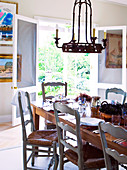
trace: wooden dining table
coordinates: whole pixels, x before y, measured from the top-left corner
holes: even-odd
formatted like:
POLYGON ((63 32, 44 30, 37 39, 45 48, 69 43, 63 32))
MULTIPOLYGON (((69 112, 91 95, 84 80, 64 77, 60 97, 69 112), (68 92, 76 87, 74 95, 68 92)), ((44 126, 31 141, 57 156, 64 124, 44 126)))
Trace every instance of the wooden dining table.
MULTIPOLYGON (((48 111, 46 111, 42 105, 43 104, 38 102, 38 101, 35 101, 31 102, 31 104, 33 108, 33 117, 35 125, 36 130, 40 129, 39 128, 39 118, 40 116, 54 123, 55 125, 56 123, 55 116, 52 112, 48 111)), ((81 135, 83 140, 84 140, 92 144, 98 148, 102 149, 102 147, 99 133, 94 133, 94 131, 89 129, 90 128, 86 128, 86 126, 81 126, 80 129, 81 135)), ((119 144, 112 142, 114 139, 113 137, 108 135, 109 134, 106 134, 107 140, 107 142, 110 147, 115 149, 120 153, 127 155, 127 147, 125 147, 119 144)), ((60 121, 61 121, 65 123, 70 125, 70 126, 74 128, 75 127, 75 123, 72 122, 74 121, 71 121, 64 119, 64 116, 61 116, 59 117, 60 121)))

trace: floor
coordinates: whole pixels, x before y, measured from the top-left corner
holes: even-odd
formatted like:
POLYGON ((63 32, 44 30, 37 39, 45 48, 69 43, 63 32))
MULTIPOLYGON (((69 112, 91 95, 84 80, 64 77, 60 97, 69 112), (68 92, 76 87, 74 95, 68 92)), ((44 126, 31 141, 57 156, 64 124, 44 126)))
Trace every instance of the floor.
MULTIPOLYGON (((14 127, 11 126, 11 122, 7 123, 1 123, 0 126, 0 137, 4 139, 6 141, 3 143, 7 143, 8 141, 8 145, 2 145, 0 141, 0 170, 23 170, 22 149, 22 142, 19 146, 19 142, 17 142, 15 141, 14 145, 12 147, 8 147, 9 145, 13 143, 10 143, 15 140, 12 137, 13 135, 14 131, 13 130, 14 127), (10 141, 11 137, 12 139, 12 141, 11 140, 10 141)), ((50 160, 50 158, 37 158, 35 162, 35 167, 41 168, 43 170, 47 170, 47 167, 50 160)), ((78 170, 77 166, 76 166, 71 163, 67 163, 64 168, 66 170, 72 169, 74 170, 78 170)), ((16 128, 14 129, 21 130, 20 127, 18 129, 16 125, 16 128)), ((20 137, 16 135, 16 138, 18 138, 20 137)), ((31 166, 31 162, 29 165, 31 166)), ((22 138, 18 139, 21 140, 21 139, 22 138)), ((53 169, 52 167, 51 170, 53 169)), ((1 140, 2 142, 2 139, 1 140)))
MULTIPOLYGON (((23 170, 22 161, 22 147, 16 147, 18 148, 14 148, 6 150, 0 151, 0 169, 3 170, 23 170)), ((47 170, 48 161, 49 163, 50 159, 48 158, 37 158, 37 160, 35 162, 35 167, 39 168, 43 170, 47 170)), ((73 169, 74 170, 78 170, 77 166, 75 166, 72 164, 71 163, 67 163, 64 168, 65 170, 69 170, 73 169)), ((53 169, 52 167, 51 170, 53 169)))
MULTIPOLYGON (((14 146, 11 148, 6 148, 0 149, 0 170, 23 170, 23 165, 22 161, 23 163, 22 156, 22 143, 21 146, 14 146)), ((50 159, 48 158, 37 158, 35 162, 35 168, 37 165, 37 167, 42 169, 43 170, 47 170, 48 161, 49 163, 50 159)), ((66 163, 64 167, 64 170, 78 170, 77 166, 73 165, 75 164, 70 163, 66 163)), ((11 127, 11 123, 3 123, 5 124, 0 124, 0 132, 4 131, 5 130, 13 128, 11 127)), ((120 167, 120 170, 122 170, 124 169, 120 167)), ((105 170, 105 169, 106 168, 102 169, 105 170)), ((50 169, 52 170, 52 168, 50 169)), ((10 135, 11 137, 11 134, 10 135)), ((58 168, 59 170, 59 167, 58 168)))
POLYGON ((12 123, 10 122, 6 122, 4 123, 0 123, 0 132, 7 129, 12 128, 12 124, 11 126, 12 123))

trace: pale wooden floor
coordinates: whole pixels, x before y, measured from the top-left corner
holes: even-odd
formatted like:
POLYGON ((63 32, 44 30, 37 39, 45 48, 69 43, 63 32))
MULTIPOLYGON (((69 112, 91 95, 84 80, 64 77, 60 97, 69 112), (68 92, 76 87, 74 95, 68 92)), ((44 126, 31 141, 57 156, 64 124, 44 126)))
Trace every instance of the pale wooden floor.
POLYGON ((6 130, 7 129, 12 128, 12 123, 10 122, 6 122, 4 123, 0 123, 0 131, 6 130))
POLYGON ((9 123, 0 123, 0 150, 2 150, 12 148, 19 146, 23 145, 22 144, 22 132, 21 125, 13 127, 11 124, 11 122, 7 122, 9 123))

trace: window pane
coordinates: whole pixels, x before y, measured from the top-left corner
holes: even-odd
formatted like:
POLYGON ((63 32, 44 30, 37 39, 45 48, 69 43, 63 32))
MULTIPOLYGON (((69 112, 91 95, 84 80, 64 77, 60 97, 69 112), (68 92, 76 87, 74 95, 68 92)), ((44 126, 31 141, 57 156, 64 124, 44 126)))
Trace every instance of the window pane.
MULTIPOLYGON (((48 27, 41 27, 39 34, 39 73, 38 80, 40 83, 43 82, 57 82, 55 81, 62 82, 67 82, 68 86, 68 95, 76 95, 80 93, 85 93, 86 90, 88 94, 89 89, 90 69, 90 59, 89 54, 84 54, 64 53, 61 51, 63 50, 56 47, 54 38, 55 36, 55 25, 48 23, 48 27)), ((58 37, 60 37, 59 46, 62 46, 62 43, 70 42, 71 38, 71 26, 69 25, 60 25, 59 23, 59 28, 58 37)), ((46 92, 48 95, 55 92, 59 93, 59 89, 47 88, 46 92)))

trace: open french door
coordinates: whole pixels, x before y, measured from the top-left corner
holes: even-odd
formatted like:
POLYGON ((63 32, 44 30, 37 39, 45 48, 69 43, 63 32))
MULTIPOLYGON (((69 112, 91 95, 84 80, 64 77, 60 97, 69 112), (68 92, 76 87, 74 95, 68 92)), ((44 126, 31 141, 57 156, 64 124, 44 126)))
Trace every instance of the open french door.
MULTIPOLYGON (((14 19, 13 36, 13 81, 12 86, 13 96, 15 95, 17 91, 28 91, 30 94, 31 101, 36 99, 36 95, 37 73, 37 60, 38 52, 37 54, 38 46, 38 21, 34 19, 18 15, 14 15, 14 19)), ((12 125, 14 126, 21 123, 19 111, 16 106, 12 106, 12 125)))
POLYGON ((96 33, 98 38, 98 42, 102 42, 101 41, 104 37, 104 33, 106 30, 107 42, 107 48, 104 50, 99 54, 94 54, 93 63, 92 69, 94 77, 94 84, 93 82, 92 84, 95 96, 96 95, 102 96, 100 97, 103 99, 105 99, 105 90, 108 88, 114 88, 114 87, 123 89, 125 92, 127 87, 126 78, 126 58, 127 54, 126 45, 126 40, 127 34, 126 36, 127 28, 126 26, 110 26, 108 27, 97 27, 96 29, 96 33))

